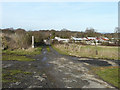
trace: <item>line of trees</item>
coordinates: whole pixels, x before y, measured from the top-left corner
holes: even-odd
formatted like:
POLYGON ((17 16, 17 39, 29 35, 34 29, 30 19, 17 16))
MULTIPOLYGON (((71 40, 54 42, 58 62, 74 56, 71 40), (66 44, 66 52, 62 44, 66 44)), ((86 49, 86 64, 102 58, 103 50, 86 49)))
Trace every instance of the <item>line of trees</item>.
POLYGON ((104 36, 110 38, 118 38, 119 34, 118 36, 118 31, 116 31, 120 29, 116 28, 116 29, 115 33, 108 33, 104 34, 96 32, 96 30, 92 28, 86 29, 85 32, 82 32, 72 31, 65 29, 60 30, 62 31, 58 31, 51 29, 53 30, 47 30, 31 31, 26 31, 25 29, 17 28, 19 29, 7 28, 5 29, 0 29, 2 36, 1 34, 2 40, 2 44, 4 49, 13 48, 11 49, 23 48, 27 48, 31 47, 31 37, 34 36, 35 38, 35 45, 37 46, 44 43, 43 40, 46 39, 54 39, 54 37, 69 38, 71 38, 71 36, 78 37, 78 38, 87 37, 95 37, 104 36))

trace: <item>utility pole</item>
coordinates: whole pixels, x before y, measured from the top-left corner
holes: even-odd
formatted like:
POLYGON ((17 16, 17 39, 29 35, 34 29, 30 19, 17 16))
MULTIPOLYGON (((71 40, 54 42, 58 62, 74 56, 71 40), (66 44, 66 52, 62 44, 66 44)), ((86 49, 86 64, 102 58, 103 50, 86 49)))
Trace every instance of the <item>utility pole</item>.
POLYGON ((32 48, 34 48, 34 36, 32 36, 32 48))

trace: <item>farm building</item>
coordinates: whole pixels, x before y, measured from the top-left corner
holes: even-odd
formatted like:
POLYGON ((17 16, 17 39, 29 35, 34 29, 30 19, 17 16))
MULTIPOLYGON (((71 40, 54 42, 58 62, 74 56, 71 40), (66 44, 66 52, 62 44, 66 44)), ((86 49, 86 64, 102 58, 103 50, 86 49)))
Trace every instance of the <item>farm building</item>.
POLYGON ((55 40, 58 40, 60 42, 61 41, 67 43, 69 42, 69 39, 59 38, 61 37, 55 37, 54 41, 55 40))
POLYGON ((60 41, 58 42, 69 43, 70 40, 72 40, 72 42, 85 42, 86 44, 88 44, 88 45, 100 45, 102 42, 110 42, 110 43, 113 43, 113 42, 110 42, 110 40, 107 37, 83 37, 83 38, 76 38, 76 37, 71 36, 71 39, 64 39, 65 38, 55 37, 54 40, 60 41), (99 41, 101 41, 99 42, 99 41), (100 42, 101 42, 101 43, 100 42))

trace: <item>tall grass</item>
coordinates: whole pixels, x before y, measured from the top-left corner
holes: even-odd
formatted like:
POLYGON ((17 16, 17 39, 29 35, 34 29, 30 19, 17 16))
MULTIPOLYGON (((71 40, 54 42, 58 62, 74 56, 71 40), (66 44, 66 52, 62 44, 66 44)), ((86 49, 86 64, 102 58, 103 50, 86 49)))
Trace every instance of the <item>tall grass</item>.
POLYGON ((64 44, 58 44, 53 46, 58 49, 59 49, 59 51, 67 53, 69 55, 71 55, 81 57, 85 57, 96 58, 109 59, 113 59, 117 60, 120 59, 118 53, 119 55, 118 51, 118 47, 108 46, 95 46, 85 45, 71 44, 68 45, 64 44))

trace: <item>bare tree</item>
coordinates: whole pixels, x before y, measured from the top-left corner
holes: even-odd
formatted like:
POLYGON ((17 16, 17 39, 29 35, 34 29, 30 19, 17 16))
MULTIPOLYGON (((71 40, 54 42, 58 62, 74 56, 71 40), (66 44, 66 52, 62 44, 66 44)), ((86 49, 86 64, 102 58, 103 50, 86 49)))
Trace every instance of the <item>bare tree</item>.
POLYGON ((120 27, 116 27, 114 31, 114 33, 120 33, 120 27))
POLYGON ((95 33, 95 29, 93 28, 86 28, 85 32, 88 33, 95 33))

